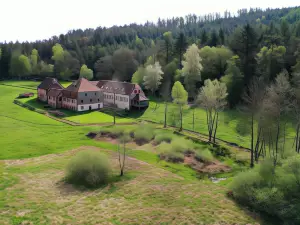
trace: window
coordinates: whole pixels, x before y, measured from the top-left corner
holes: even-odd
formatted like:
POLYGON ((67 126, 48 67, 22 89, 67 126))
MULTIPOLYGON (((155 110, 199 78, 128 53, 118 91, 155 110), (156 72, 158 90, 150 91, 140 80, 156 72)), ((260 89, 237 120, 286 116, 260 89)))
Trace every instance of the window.
POLYGON ((50 96, 47 98, 50 99, 50 96))
POLYGON ((100 99, 98 99, 98 102, 100 102, 100 99))
POLYGON ((81 110, 84 110, 84 106, 81 106, 81 110))
POLYGON ((96 93, 95 91, 95 95, 96 97, 96 93))
POLYGON ((81 103, 83 103, 83 100, 81 100, 81 103))
POLYGON ((87 93, 85 93, 85 96, 87 96, 87 93))
POLYGON ((72 100, 72 104, 73 102, 75 100, 72 100))
POLYGON ((100 104, 98 104, 98 108, 100 108, 100 104))
POLYGON ((92 102, 92 99, 90 99, 90 102, 92 102))

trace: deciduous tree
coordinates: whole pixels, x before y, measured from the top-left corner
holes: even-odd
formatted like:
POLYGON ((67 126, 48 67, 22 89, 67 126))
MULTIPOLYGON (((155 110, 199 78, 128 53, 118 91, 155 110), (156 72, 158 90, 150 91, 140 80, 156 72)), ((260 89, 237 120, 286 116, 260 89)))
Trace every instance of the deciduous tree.
POLYGON ((114 70, 113 79, 119 80, 122 81, 130 81, 133 73, 135 72, 138 66, 138 63, 134 57, 134 53, 133 51, 128 49, 129 48, 120 48, 114 52, 112 59, 112 65, 114 70))
POLYGON ((80 77, 86 78, 88 80, 92 80, 93 78, 93 71, 91 69, 87 69, 89 68, 85 65, 82 65, 81 69, 80 70, 80 77))
POLYGON ((176 81, 173 86, 172 89, 172 94, 171 92, 172 98, 174 103, 178 105, 179 109, 180 117, 180 126, 179 131, 182 131, 183 127, 183 106, 187 104, 188 94, 186 90, 184 88, 182 84, 178 81, 176 81))
POLYGON ((226 98, 228 94, 227 93, 227 89, 225 84, 218 81, 219 80, 214 80, 212 81, 208 79, 209 80, 205 80, 204 85, 200 90, 197 101, 199 105, 205 109, 206 110, 207 122, 207 123, 209 138, 210 143, 211 141, 215 142, 216 138, 216 135, 218 126, 219 112, 223 110, 227 103, 226 98))
POLYGON ((200 81, 201 81, 201 72, 203 67, 202 66, 201 62, 202 60, 199 55, 199 50, 195 43, 194 45, 189 46, 185 54, 184 55, 184 59, 182 62, 183 67, 182 70, 184 78, 184 83, 187 90, 190 96, 194 98, 196 94, 196 83, 200 81))
POLYGON ((164 39, 164 47, 166 54, 166 64, 170 63, 169 62, 169 58, 172 47, 172 34, 169 30, 167 33, 166 31, 163 35, 164 39))
POLYGON ((159 87, 161 83, 163 72, 159 63, 160 62, 156 62, 154 65, 148 65, 146 68, 145 75, 143 79, 144 81, 144 86, 146 89, 151 91, 154 96, 155 91, 159 88, 159 87))

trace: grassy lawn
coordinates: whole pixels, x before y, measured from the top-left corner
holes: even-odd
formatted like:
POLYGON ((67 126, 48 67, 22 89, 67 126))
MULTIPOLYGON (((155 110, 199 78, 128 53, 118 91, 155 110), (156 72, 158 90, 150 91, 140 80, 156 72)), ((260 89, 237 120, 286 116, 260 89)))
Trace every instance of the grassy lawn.
MULTIPOLYGON (((22 88, 5 86, 0 85, 0 115, 1 119, 0 136, 1 147, 0 152, 0 224, 19 224, 23 221, 28 221, 34 224, 129 224, 136 224, 142 222, 148 224, 212 224, 220 223, 229 224, 237 223, 241 224, 254 223, 254 219, 246 212, 225 196, 227 186, 214 184, 207 180, 198 180, 195 171, 181 164, 174 164, 159 160, 157 154, 150 151, 138 150, 129 150, 128 155, 135 158, 129 158, 126 169, 127 173, 124 179, 106 187, 92 191, 82 191, 63 184, 64 170, 66 164, 74 152, 69 150, 80 148, 82 150, 89 148, 106 149, 115 167, 116 159, 115 155, 116 145, 111 143, 92 140, 84 136, 91 131, 97 131, 101 127, 70 126, 54 120, 40 114, 13 104, 13 100, 19 93, 31 90, 22 88)), ((82 114, 88 118, 91 114, 82 114)), ((147 110, 145 115, 150 114, 147 110)))
MULTIPOLYGON (((2 163, 2 169, 3 175, 0 186, 1 190, 0 198, 1 224, 56 224, 180 224, 252 224, 259 221, 249 217, 250 213, 242 209, 231 200, 225 197, 226 188, 208 182, 187 180, 175 174, 132 158, 127 158, 125 177, 112 184, 96 190, 88 190, 76 189, 63 182, 65 167, 70 157, 77 151, 88 149, 100 150, 94 147, 88 146, 61 154, 55 154, 24 160, 13 160, 2 163)), ((111 151, 105 151, 109 156, 114 168, 114 173, 117 177, 117 155, 111 151)))
MULTIPOLYGON (((250 148, 250 143, 251 137, 249 131, 250 131, 249 122, 247 119, 247 117, 240 112, 235 110, 227 110, 220 113, 219 117, 219 121, 217 133, 217 138, 224 140, 228 142, 234 143, 244 147, 250 148)), ((183 128, 186 129, 208 135, 206 119, 206 114, 205 110, 198 108, 194 109, 186 106, 183 113, 183 128), (194 112, 194 119, 195 123, 193 128, 193 110, 194 112)), ((147 120, 163 124, 164 122, 164 113, 165 107, 164 103, 158 103, 151 101, 148 108, 145 112, 141 113, 136 112, 131 114, 130 117, 145 120, 147 120)), ((180 123, 179 117, 177 113, 179 107, 173 104, 168 104, 167 124, 171 126, 175 126, 179 127, 180 123)), ((294 139, 294 132, 290 124, 287 130, 287 142, 292 143, 294 139)))
MULTIPOLYGON (((74 122, 84 124, 107 123, 109 124, 113 123, 113 116, 107 114, 102 112, 96 111, 77 112, 64 109, 60 109, 58 110, 62 112, 66 115, 65 116, 61 118, 74 122)), ((38 109, 40 109, 45 110, 44 106, 47 104, 39 102, 38 102, 35 96, 31 98, 22 99, 18 99, 22 102, 32 106, 38 109)), ((116 123, 128 123, 136 121, 130 118, 124 118, 116 116, 116 123)))
MULTIPOLYGON (((32 88, 36 89, 37 87, 41 82, 42 81, 3 81, 1 82, 0 83, 1 84, 5 84, 14 86, 25 87, 32 88)), ((66 87, 72 83, 68 81, 60 81, 61 84, 65 87, 66 87)))

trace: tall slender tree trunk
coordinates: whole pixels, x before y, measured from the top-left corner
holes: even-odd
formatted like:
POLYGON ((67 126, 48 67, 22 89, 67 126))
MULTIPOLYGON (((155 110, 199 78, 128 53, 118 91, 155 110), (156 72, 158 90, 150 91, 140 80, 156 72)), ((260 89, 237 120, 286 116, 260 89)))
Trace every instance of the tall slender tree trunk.
POLYGON ((214 133, 213 142, 216 143, 216 136, 218 125, 218 111, 217 113, 216 111, 217 115, 215 122, 215 126, 214 133))
POLYGON ((299 135, 300 125, 298 122, 296 131, 295 144, 296 144, 295 149, 298 154, 299 152, 299 135))
POLYGON ((252 112, 251 119, 251 152, 250 167, 253 168, 254 166, 254 116, 252 112))
POLYGON ((164 122, 164 128, 168 127, 167 126, 167 104, 169 103, 165 102, 165 109, 164 122))
POLYGON ((182 113, 183 115, 182 111, 182 107, 180 104, 180 127, 179 131, 182 131, 183 129, 183 116, 182 113))

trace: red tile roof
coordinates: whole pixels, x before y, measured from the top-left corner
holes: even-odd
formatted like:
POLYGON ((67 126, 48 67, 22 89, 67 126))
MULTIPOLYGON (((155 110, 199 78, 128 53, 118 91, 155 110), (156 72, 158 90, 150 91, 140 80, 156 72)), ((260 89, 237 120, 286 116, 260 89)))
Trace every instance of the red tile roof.
POLYGON ((80 78, 79 80, 74 82, 65 89, 66 90, 72 92, 84 92, 95 91, 99 91, 100 89, 96 86, 94 85, 86 79, 84 78, 80 78))
POLYGON ((118 94, 129 95, 132 93, 135 88, 135 84, 130 83, 126 82, 113 81, 105 80, 100 80, 97 85, 97 87, 99 87, 101 91, 105 92, 118 94))
POLYGON ((48 90, 50 88, 54 88, 61 89, 64 87, 56 80, 58 79, 54 78, 46 77, 38 87, 38 88, 48 90))

